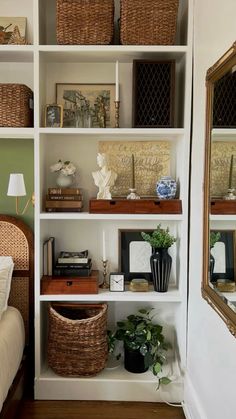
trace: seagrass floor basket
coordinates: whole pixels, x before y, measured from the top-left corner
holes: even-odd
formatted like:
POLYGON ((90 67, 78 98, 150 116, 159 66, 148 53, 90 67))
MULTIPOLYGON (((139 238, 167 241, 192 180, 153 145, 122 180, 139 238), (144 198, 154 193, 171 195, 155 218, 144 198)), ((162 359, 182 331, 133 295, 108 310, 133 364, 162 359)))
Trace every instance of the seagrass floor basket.
POLYGON ((57 0, 57 43, 65 45, 66 44, 101 45, 110 44, 113 38, 114 24, 114 4, 113 0, 57 0))
POLYGON ((55 303, 49 305, 49 322, 48 345, 48 363, 55 373, 64 376, 72 377, 75 376, 93 376, 100 372, 105 366, 107 359, 108 352, 107 329, 107 304, 81 304, 55 303))
POLYGON ((22 84, 0 83, 0 127, 33 127, 33 93, 31 89, 25 85, 22 84))
POLYGON ((121 0, 120 21, 120 36, 121 44, 126 45, 172 45, 175 41, 179 0, 121 0))

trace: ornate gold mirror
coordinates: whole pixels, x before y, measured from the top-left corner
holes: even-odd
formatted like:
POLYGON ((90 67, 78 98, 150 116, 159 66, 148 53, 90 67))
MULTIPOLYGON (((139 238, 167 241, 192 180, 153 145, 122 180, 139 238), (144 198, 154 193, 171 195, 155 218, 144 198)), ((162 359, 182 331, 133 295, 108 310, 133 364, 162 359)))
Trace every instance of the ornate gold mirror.
POLYGON ((207 301, 218 313, 226 323, 231 333, 236 336, 236 206, 236 42, 207 72, 206 79, 206 90, 207 94, 206 107, 206 132, 205 155, 204 200, 203 255, 203 271, 202 294, 207 301))

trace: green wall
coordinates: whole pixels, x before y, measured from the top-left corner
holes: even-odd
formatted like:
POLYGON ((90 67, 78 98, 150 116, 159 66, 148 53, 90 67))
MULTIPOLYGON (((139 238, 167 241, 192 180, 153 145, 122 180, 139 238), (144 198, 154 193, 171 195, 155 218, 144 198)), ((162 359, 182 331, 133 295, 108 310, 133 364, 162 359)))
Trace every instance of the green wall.
POLYGON ((17 216, 15 212, 15 197, 7 197, 7 192, 9 177, 9 173, 23 173, 25 182, 27 196, 19 198, 19 204, 20 210, 22 210, 27 200, 31 195, 34 190, 34 150, 33 139, 0 139, 0 213, 15 216, 21 219, 33 229, 34 225, 34 210, 31 204, 29 206, 26 212, 23 216, 17 216))

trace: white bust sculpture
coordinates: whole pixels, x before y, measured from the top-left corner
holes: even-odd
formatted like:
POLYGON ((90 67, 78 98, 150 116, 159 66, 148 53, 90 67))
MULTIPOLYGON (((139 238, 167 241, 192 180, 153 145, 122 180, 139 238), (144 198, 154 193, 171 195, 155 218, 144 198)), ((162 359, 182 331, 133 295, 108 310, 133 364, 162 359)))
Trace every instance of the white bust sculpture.
POLYGON ((114 185, 117 178, 117 174, 113 171, 108 168, 107 158, 106 154, 102 153, 98 153, 97 158, 97 163, 100 168, 102 169, 92 173, 95 185, 99 188, 99 190, 97 194, 97 199, 111 199, 112 197, 111 198, 110 188, 114 185))

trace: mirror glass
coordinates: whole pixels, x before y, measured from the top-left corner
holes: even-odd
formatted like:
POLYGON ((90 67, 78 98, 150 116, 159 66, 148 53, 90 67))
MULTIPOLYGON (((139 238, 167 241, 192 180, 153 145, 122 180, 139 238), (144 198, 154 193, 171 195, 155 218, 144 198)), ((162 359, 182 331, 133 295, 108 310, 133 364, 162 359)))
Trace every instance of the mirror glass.
POLYGON ((202 295, 224 320, 232 334, 236 335, 236 42, 208 71, 206 78, 207 97, 205 162, 204 197, 203 265, 203 272, 202 295))

